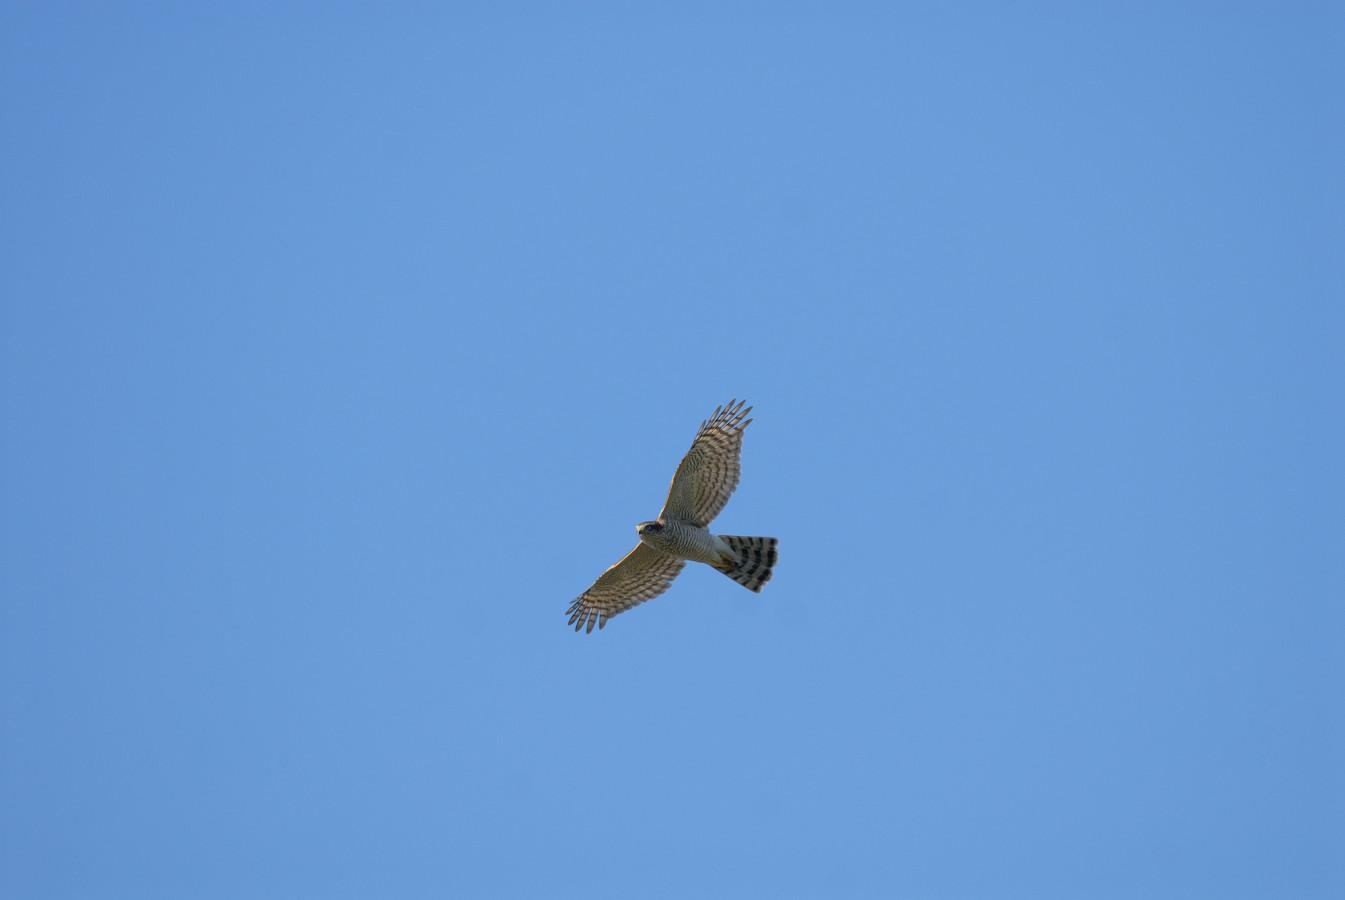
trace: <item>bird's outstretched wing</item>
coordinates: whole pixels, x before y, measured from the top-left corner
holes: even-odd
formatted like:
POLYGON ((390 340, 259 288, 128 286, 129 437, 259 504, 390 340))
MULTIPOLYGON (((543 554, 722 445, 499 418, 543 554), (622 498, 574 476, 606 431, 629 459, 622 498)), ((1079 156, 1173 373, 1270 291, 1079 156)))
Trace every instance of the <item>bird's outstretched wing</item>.
POLYGON ((674 519, 705 527, 723 508, 740 480, 740 454, 744 429, 753 420, 745 418, 752 409, 731 400, 727 406, 718 407, 709 419, 703 422, 690 449, 676 471, 660 519, 674 519))
POLYGON ((663 593, 685 565, 685 561, 668 555, 641 542, 629 553, 600 576, 568 609, 569 623, 574 625, 576 632, 585 627, 587 633, 593 630, 595 623, 601 630, 609 618, 663 593))

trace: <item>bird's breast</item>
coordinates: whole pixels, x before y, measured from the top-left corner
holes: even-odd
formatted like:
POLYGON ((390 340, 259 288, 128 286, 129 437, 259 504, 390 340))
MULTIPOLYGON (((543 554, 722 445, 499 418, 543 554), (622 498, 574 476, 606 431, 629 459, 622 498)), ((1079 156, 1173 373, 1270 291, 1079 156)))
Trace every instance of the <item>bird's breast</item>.
POLYGON ((640 539, 650 546, 663 552, 681 559, 711 563, 719 561, 721 554, 714 536, 705 528, 678 522, 668 522, 660 532, 641 534, 640 539))

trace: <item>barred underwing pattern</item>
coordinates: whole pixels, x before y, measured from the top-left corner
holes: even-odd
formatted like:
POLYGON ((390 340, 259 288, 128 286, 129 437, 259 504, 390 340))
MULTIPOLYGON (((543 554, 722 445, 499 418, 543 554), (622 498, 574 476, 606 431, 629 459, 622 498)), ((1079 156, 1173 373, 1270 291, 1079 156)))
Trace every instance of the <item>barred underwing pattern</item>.
POLYGON ((631 608, 664 592, 684 567, 686 561, 665 554, 641 542, 620 561, 608 568, 602 576, 570 606, 567 612, 576 631, 585 628, 587 633, 592 631, 595 624, 601 629, 610 617, 631 608))
POLYGON ((705 527, 721 512, 740 481, 740 459, 743 431, 752 420, 746 418, 752 407, 744 408, 746 402, 731 402, 726 406, 717 408, 709 419, 704 421, 692 445, 674 475, 667 500, 659 519, 674 519, 705 527))

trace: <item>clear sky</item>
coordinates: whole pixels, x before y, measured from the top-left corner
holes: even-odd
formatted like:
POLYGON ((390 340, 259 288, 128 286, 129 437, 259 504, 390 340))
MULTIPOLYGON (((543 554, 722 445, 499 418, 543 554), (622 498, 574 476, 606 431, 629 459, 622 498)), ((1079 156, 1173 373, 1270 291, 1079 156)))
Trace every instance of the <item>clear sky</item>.
POLYGON ((712 4, 650 14, 625 4, 75 4, 8 2, 0 13, 0 895, 9 898, 1290 898, 1345 897, 1345 176, 1345 14, 1339 4, 712 4), (755 404, 741 483, 717 530, 781 538, 777 576, 760 596, 695 565, 664 595, 585 637, 565 627, 568 603, 632 546, 703 417, 732 396, 755 404))

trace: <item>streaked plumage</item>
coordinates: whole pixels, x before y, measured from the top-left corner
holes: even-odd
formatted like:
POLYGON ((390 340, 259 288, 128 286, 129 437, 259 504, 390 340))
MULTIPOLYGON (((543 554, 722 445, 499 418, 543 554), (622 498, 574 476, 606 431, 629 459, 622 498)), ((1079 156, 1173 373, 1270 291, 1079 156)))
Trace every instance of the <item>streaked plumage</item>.
POLYGON ((668 497, 657 520, 637 525, 641 543, 608 570, 568 608, 567 613, 576 631, 604 627, 608 619, 664 592, 688 560, 707 563, 757 593, 770 578, 778 555, 776 538, 711 535, 706 526, 721 512, 739 482, 742 439, 751 408, 731 400, 727 406, 720 407, 704 422, 672 479, 668 497))

